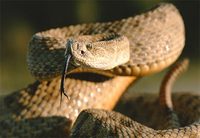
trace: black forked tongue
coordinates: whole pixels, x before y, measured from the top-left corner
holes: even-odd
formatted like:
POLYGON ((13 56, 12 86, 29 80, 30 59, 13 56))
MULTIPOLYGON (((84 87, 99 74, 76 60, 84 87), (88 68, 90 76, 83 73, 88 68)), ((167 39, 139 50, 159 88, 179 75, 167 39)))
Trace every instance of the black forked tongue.
POLYGON ((71 54, 70 53, 65 56, 64 69, 63 69, 61 81, 60 90, 61 97, 60 102, 61 104, 62 98, 62 94, 63 94, 69 99, 71 98, 66 94, 64 86, 65 82, 66 73, 69 65, 69 62, 71 58, 71 54))
POLYGON ((70 98, 65 91, 64 84, 65 86, 65 80, 66 74, 68 70, 70 60, 72 55, 71 54, 71 47, 72 41, 68 40, 66 46, 66 48, 64 56, 65 57, 64 62, 64 66, 61 79, 60 90, 61 97, 60 100, 60 104, 61 106, 62 98, 63 93, 64 95, 65 96, 69 99, 70 99, 70 98))

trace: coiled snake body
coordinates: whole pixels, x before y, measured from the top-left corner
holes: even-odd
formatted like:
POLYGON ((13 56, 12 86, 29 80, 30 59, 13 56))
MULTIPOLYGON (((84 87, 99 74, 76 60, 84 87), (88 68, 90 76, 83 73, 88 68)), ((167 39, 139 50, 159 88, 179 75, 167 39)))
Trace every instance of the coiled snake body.
MULTIPOLYGON (((182 19, 177 9, 172 4, 160 4, 159 6, 143 14, 118 21, 103 23, 85 24, 54 29, 35 34, 30 42, 28 54, 28 65, 32 74, 39 80, 26 88, 16 92, 5 98, 5 108, 1 120, 1 132, 5 132, 1 136, 44 137, 59 137, 68 135, 72 125, 80 112, 84 109, 91 108, 96 108, 84 111, 79 118, 86 120, 86 124, 82 121, 76 120, 81 125, 74 125, 71 136, 87 136, 83 134, 78 134, 92 128, 100 131, 87 132, 88 136, 106 136, 136 137, 150 137, 155 136, 159 137, 163 136, 168 137, 186 136, 197 137, 200 135, 199 113, 200 109, 199 95, 175 96, 175 99, 181 97, 188 97, 174 103, 176 109, 179 102, 183 103, 190 99, 194 99, 197 101, 188 104, 194 104, 189 112, 194 112, 194 117, 189 113, 186 114, 185 122, 180 125, 187 125, 194 122, 195 123, 187 127, 173 129, 159 130, 155 131, 139 123, 130 123, 130 119, 126 117, 113 112, 104 111, 105 109, 109 110, 113 108, 120 97, 129 85, 135 81, 138 77, 159 71, 167 67, 175 61, 181 53, 184 45, 184 27, 182 19), (65 79, 65 87, 71 100, 64 99, 60 107, 59 98, 60 75, 63 69, 65 48, 67 40, 72 36, 76 38, 80 36, 97 35, 99 34, 114 34, 125 36, 128 40, 130 47, 121 51, 129 51, 128 55, 121 59, 117 57, 116 60, 129 59, 128 61, 118 62, 114 65, 111 61, 112 68, 108 65, 98 69, 101 59, 100 57, 105 60, 103 53, 104 49, 99 52, 94 51, 99 58, 98 62, 91 60, 92 68, 89 63, 85 64, 89 59, 88 57, 93 57, 92 52, 87 57, 86 54, 90 48, 82 46, 80 52, 86 60, 81 60, 77 63, 82 66, 69 66, 71 73, 65 79), (98 121, 90 125, 92 119, 91 114, 96 113, 101 116, 102 121, 106 121, 108 124, 103 123, 102 127, 106 129, 101 129, 98 121), (87 111, 89 115, 81 116, 87 111), (113 120, 118 120, 117 124, 113 123, 113 120), (105 74, 110 76, 106 78, 105 74), (107 135, 107 129, 110 134, 107 135), (99 111, 96 109, 104 109, 99 111), (104 75, 98 75, 99 73, 104 75)), ((110 56, 114 57, 120 52, 113 52, 113 54, 111 49, 110 56)), ((111 37, 107 38, 102 37, 101 41, 109 41, 111 37)), ((104 48, 109 49, 108 46, 104 48)), ((123 47, 124 41, 121 46, 123 47)))

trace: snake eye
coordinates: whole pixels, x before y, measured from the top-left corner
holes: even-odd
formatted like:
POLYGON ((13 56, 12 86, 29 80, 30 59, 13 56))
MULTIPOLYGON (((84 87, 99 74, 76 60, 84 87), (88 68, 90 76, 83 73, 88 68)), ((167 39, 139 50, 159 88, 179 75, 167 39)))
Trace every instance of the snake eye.
POLYGON ((89 51, 90 50, 92 49, 92 45, 91 44, 87 44, 86 47, 89 51))

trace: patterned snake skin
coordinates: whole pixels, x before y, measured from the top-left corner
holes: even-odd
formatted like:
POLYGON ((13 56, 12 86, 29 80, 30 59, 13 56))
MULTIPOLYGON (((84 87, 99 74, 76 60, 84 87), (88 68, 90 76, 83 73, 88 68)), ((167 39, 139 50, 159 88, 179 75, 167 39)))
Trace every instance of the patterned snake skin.
MULTIPOLYGON (((47 79, 51 79, 56 76, 61 74, 63 69, 64 61, 64 54, 66 47, 66 42, 69 37, 73 36, 86 35, 90 35, 102 33, 115 33, 126 36, 128 38, 130 45, 130 59, 128 63, 118 66, 113 69, 105 71, 101 70, 100 69, 99 74, 104 72, 112 74, 134 76, 141 76, 159 71, 173 63, 177 59, 181 53, 184 46, 185 37, 183 21, 177 9, 171 4, 161 4, 150 11, 134 17, 130 17, 119 21, 103 23, 99 23, 85 24, 72 26, 61 28, 53 29, 35 34, 32 39, 29 46, 28 57, 28 65, 32 75, 41 80, 47 79)), ((89 68, 78 68, 77 71, 89 71, 89 68)), ((115 54, 114 52, 111 52, 110 55, 115 54)), ((97 72, 95 69, 95 73, 97 72)))
MULTIPOLYGON (((142 137, 154 137, 158 138, 163 137, 168 138, 175 137, 173 138, 192 137, 200 137, 200 95, 196 94, 190 95, 189 93, 180 95, 174 105, 176 109, 177 103, 182 104, 186 107, 189 106, 190 110, 193 109, 192 113, 188 113, 188 110, 184 111, 187 113, 181 112, 183 120, 179 120, 176 112, 173 107, 171 96, 171 88, 178 75, 185 71, 188 65, 188 60, 184 60, 184 61, 180 63, 175 66, 168 72, 163 81, 161 85, 160 94, 159 99, 158 97, 159 102, 155 100, 154 107, 157 107, 152 113, 152 110, 150 116, 146 116, 147 121, 151 117, 155 119, 158 124, 156 130, 145 126, 119 113, 113 111, 109 111, 97 109, 87 109, 81 112, 73 126, 71 136, 74 137, 135 137, 133 138, 142 137), (185 126, 185 124, 182 127, 180 123, 186 123, 185 121, 190 122, 190 124, 185 126), (159 116, 162 116, 160 121, 159 116), (187 115, 191 116, 189 118, 185 118, 189 116, 187 115), (157 111, 155 114, 155 110, 157 111), (90 126, 87 125, 90 124, 90 126)), ((137 99, 139 101, 133 101, 128 104, 121 109, 129 108, 130 111, 131 107, 135 108, 139 110, 141 109, 145 109, 144 113, 150 112, 148 111, 146 106, 152 105, 150 103, 146 104, 143 98, 140 94, 141 97, 137 99), (133 107, 139 105, 144 104, 143 108, 133 107), (135 102, 135 106, 133 103, 135 102)), ((133 111, 133 117, 135 117, 135 113, 133 111)), ((141 111, 137 111, 136 114, 138 113, 141 111)), ((179 113, 181 109, 178 109, 179 113)), ((155 94, 153 97, 155 98, 155 94)))
MULTIPOLYGON (((176 8, 170 4, 162 4, 147 13, 114 22, 90 24, 86 24, 61 28, 49 30, 45 32, 38 33, 32 37, 29 47, 28 64, 32 74, 39 80, 30 85, 26 88, 17 91, 5 97, 0 97, 0 102, 2 106, 0 121, 0 137, 65 137, 69 136, 73 124, 80 112, 84 110, 81 114, 85 113, 85 109, 92 113, 99 109, 105 109, 96 113, 100 114, 106 114, 112 118, 114 113, 106 110, 111 110, 129 85, 137 80, 137 76, 141 76, 159 71, 173 63, 179 57, 184 45, 184 28, 182 20, 176 8), (104 32, 115 32, 126 35, 130 39, 131 49, 131 57, 129 62, 125 64, 105 72, 118 75, 125 75, 128 77, 108 77, 103 75, 99 75, 93 72, 82 73, 89 70, 80 69, 75 73, 67 75, 65 79, 65 84, 70 100, 64 98, 60 107, 60 101, 59 94, 61 73, 64 62, 64 50, 67 36, 72 36, 101 33, 104 32)), ((135 134, 127 133, 127 137, 150 137, 154 134, 154 130, 150 128, 158 129, 163 120, 163 116, 159 114, 158 107, 158 100, 156 94, 140 94, 134 93, 134 95, 126 95, 121 100, 116 110, 129 116, 133 114, 135 122, 126 125, 135 126, 135 134), (134 108, 130 111, 124 111, 127 107, 134 108)), ((167 133, 168 137, 176 138, 179 133, 182 136, 199 137, 200 126, 198 121, 200 114, 200 95, 193 93, 178 93, 173 95, 173 101, 174 109, 179 117, 182 126, 187 126, 195 121, 197 123, 188 129, 183 128, 178 128, 167 133)), ((118 124, 121 129, 124 122, 122 120, 131 120, 123 115, 119 115, 117 119, 121 120, 122 124, 118 124)), ((120 137, 122 131, 130 131, 122 128, 116 137, 120 137)), ((96 125, 95 125, 97 130, 102 130, 96 125)), ((90 128, 93 126, 87 125, 86 127, 90 128)), ((101 132, 107 137, 105 132, 101 132)), ((161 133, 158 137, 162 137, 161 133)))

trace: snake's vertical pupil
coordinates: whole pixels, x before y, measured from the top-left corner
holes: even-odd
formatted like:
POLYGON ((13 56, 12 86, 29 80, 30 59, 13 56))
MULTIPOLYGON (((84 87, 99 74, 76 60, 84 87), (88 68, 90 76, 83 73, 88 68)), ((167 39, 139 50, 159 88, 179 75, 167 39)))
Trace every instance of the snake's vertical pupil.
POLYGON ((65 85, 65 78, 69 63, 69 62, 71 58, 71 54, 70 53, 65 55, 64 68, 63 69, 61 81, 60 90, 61 97, 60 102, 61 104, 62 98, 62 94, 64 94, 69 100, 69 96, 65 93, 64 83, 65 85))

